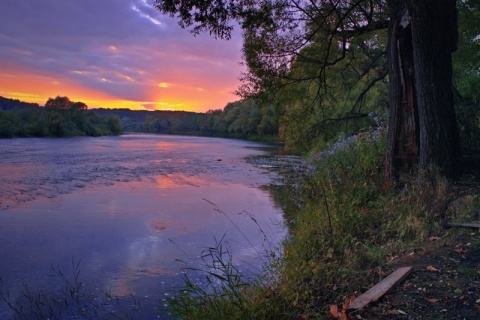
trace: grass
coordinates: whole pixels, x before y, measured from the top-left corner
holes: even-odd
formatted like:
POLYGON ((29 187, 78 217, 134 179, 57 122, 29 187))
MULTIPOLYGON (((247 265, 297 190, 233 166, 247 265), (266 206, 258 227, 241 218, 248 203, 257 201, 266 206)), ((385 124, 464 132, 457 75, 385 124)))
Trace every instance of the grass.
MULTIPOLYGON (((385 132, 381 127, 339 141, 326 150, 313 154, 296 169, 288 197, 294 200, 295 213, 289 216, 290 237, 285 240, 281 249, 265 246, 265 251, 255 251, 264 267, 256 273, 245 273, 238 267, 232 250, 225 238, 216 239, 214 245, 203 250, 199 267, 184 269, 183 285, 175 287, 175 295, 167 299, 169 317, 185 319, 325 319, 329 317, 330 305, 342 303, 371 287, 388 273, 391 259, 420 245, 437 232, 446 218, 454 218, 459 221, 471 221, 479 218, 480 197, 467 195, 449 204, 449 183, 436 172, 417 172, 397 183, 386 180, 384 172, 385 132)), ((107 291, 100 298, 85 294, 80 278, 79 264, 72 262, 72 276, 67 277, 61 272, 54 270, 66 286, 57 297, 41 292, 32 292, 26 283, 20 298, 11 298, 7 292, 0 291, 0 300, 6 303, 17 319, 91 319, 104 318, 127 319, 131 318, 107 291)), ((471 275, 478 270, 465 268, 459 271, 471 275)), ((230 220, 240 233, 249 241, 239 228, 230 220)), ((219 213, 229 217, 212 203, 219 213)), ((260 228, 260 232, 268 241, 268 237, 260 228)), ((474 247, 480 246, 478 242, 472 242, 474 247)))
POLYGON ((289 239, 284 243, 282 254, 274 253, 263 273, 246 277, 239 272, 228 249, 220 241, 205 253, 205 267, 195 270, 203 273, 206 281, 206 288, 197 285, 185 274, 185 288, 179 288, 176 295, 169 301, 173 316, 184 319, 319 319, 328 317, 330 304, 345 302, 351 295, 365 290, 384 276, 391 257, 420 244, 439 228, 446 215, 448 184, 440 175, 433 172, 417 173, 403 180, 401 186, 385 179, 383 162, 385 151, 385 132, 381 127, 340 141, 325 151, 312 154, 303 167, 298 169, 302 174, 295 178, 295 190, 291 196, 298 203, 289 239))
POLYGON ((234 258, 233 252, 229 244, 225 239, 225 235, 220 239, 215 239, 215 244, 203 250, 200 263, 194 263, 200 267, 184 269, 183 286, 177 287, 173 298, 168 298, 168 315, 173 318, 192 319, 256 319, 261 311, 256 308, 259 291, 255 293, 250 289, 268 287, 274 280, 274 275, 272 271, 280 259, 279 252, 269 240, 269 236, 261 227, 253 215, 248 215, 265 241, 263 244, 265 251, 259 251, 230 217, 213 203, 204 199, 213 206, 216 211, 225 216, 249 244, 263 266, 263 272, 246 271, 242 272, 234 258))
MULTIPOLYGON (((330 305, 343 303, 352 296, 366 290, 388 273, 388 263, 391 259, 420 245, 440 228, 442 223, 451 212, 447 210, 449 187, 448 182, 435 172, 417 172, 397 183, 386 180, 384 173, 385 133, 382 127, 338 141, 327 150, 313 154, 297 169, 289 196, 294 201, 295 213, 289 217, 290 236, 285 241, 281 249, 264 246, 265 251, 255 251, 264 267, 257 272, 244 273, 238 266, 231 248, 225 238, 216 239, 214 245, 203 250, 199 267, 184 269, 183 284, 175 288, 175 295, 167 299, 169 317, 188 319, 323 319, 329 318, 330 305)), ((17 319, 114 318, 130 318, 116 310, 115 299, 106 292, 103 298, 86 295, 83 291, 78 264, 72 263, 73 276, 67 277, 57 271, 57 275, 64 281, 65 287, 60 295, 63 299, 56 299, 41 292, 33 293, 26 285, 20 300, 11 299, 3 290, 0 299, 7 303, 17 319)), ((465 197, 455 204, 459 220, 467 220, 478 215, 479 197, 465 197)), ((231 219, 231 222, 244 237, 249 240, 231 219)), ((228 216, 211 203, 219 213, 228 216)), ((260 232, 268 240, 267 236, 260 227, 260 232)))
POLYGON ((127 320, 134 319, 133 313, 138 310, 139 304, 137 300, 132 296, 132 302, 128 307, 109 291, 104 290, 99 294, 90 294, 86 292, 80 276, 80 261, 74 261, 72 258, 72 267, 71 274, 65 274, 61 271, 56 269, 52 266, 53 276, 63 284, 61 290, 55 294, 50 291, 40 290, 32 290, 29 285, 25 281, 22 291, 18 294, 12 295, 8 290, 4 290, 0 285, 0 302, 4 302, 10 311, 13 319, 26 320, 37 319, 41 320, 46 319, 93 319, 104 319, 127 320))

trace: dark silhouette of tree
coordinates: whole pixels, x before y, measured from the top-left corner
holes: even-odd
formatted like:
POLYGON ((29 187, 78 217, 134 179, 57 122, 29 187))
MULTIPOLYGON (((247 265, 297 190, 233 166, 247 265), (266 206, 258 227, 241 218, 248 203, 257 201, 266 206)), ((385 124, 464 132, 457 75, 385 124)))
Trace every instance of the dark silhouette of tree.
POLYGON ((460 158, 458 132, 453 105, 451 55, 456 46, 457 18, 455 0, 431 0, 427 1, 403 0, 376 1, 368 0, 270 0, 252 1, 156 0, 156 9, 179 19, 180 27, 189 28, 195 34, 206 31, 216 38, 230 39, 235 20, 243 30, 244 44, 243 52, 248 71, 243 77, 244 83, 238 92, 246 96, 254 96, 277 87, 312 79, 316 79, 318 84, 316 100, 304 108, 307 115, 312 105, 320 103, 331 94, 332 90, 329 78, 335 78, 339 72, 350 72, 352 67, 357 68, 357 81, 364 81, 364 87, 349 113, 340 117, 345 119, 366 116, 359 111, 366 92, 386 76, 384 65, 385 47, 388 46, 389 99, 390 117, 386 163, 388 175, 394 177, 413 168, 427 169, 439 167, 447 176, 455 176, 460 158), (299 61, 312 64, 311 73, 290 74, 292 64, 299 61), (381 34, 388 30, 388 41, 383 40, 381 34), (339 64, 343 65, 343 70, 337 69, 339 64))
POLYGON ((51 98, 46 102, 45 107, 41 107, 37 104, 33 104, 0 97, 0 138, 25 137, 29 137, 33 136, 37 137, 54 136, 60 137, 81 136, 87 135, 91 136, 112 135, 118 135, 123 133, 123 129, 122 124, 118 116, 113 114, 102 117, 97 115, 94 111, 88 110, 87 105, 82 102, 73 102, 67 97, 58 96, 55 99, 51 98))

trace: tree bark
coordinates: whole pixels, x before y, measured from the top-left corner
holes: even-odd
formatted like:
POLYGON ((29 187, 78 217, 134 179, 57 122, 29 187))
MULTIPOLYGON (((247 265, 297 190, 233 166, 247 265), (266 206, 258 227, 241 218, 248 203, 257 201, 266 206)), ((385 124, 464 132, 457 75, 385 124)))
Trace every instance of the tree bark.
POLYGON ((419 135, 418 112, 416 105, 415 83, 413 59, 413 46, 410 21, 405 1, 394 0, 390 2, 391 13, 388 33, 389 37, 388 46, 389 99, 390 112, 389 121, 388 141, 387 156, 386 160, 387 164, 388 176, 395 177, 401 172, 404 172, 414 168, 418 161, 419 145, 419 135))
POLYGON ((458 171, 458 163, 460 158, 458 129, 454 112, 452 78, 452 63, 451 54, 456 48, 457 29, 455 0, 389 0, 390 18, 388 51, 390 116, 386 162, 387 174, 391 177, 397 178, 403 173, 415 168, 426 169, 440 168, 447 177, 453 177, 458 171))

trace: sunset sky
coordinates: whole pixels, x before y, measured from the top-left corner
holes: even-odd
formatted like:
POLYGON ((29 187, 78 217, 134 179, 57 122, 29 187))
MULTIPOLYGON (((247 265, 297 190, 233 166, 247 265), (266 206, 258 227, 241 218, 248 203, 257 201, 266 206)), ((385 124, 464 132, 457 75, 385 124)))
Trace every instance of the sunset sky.
POLYGON ((239 84, 241 53, 241 38, 239 34, 230 41, 215 40, 207 34, 195 37, 178 26, 177 21, 162 15, 153 8, 153 0, 2 0, 0 6, 0 96, 44 104, 49 97, 67 96, 73 101, 82 101, 92 108, 96 107, 142 109, 180 110, 204 112, 210 109, 218 109, 239 98, 232 93, 239 84))

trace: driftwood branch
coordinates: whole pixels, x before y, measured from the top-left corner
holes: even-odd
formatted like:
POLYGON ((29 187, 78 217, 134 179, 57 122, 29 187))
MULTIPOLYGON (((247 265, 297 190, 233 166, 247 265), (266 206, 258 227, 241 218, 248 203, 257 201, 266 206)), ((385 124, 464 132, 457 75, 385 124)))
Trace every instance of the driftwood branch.
POLYGON ((382 297, 386 294, 392 289, 399 284, 412 272, 413 268, 409 266, 397 269, 397 270, 381 281, 369 290, 355 299, 351 304, 347 312, 348 313, 363 309, 365 307, 369 304, 376 301, 382 297))

